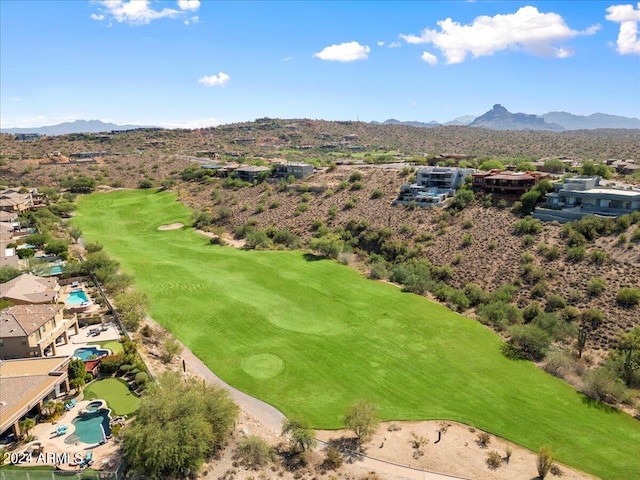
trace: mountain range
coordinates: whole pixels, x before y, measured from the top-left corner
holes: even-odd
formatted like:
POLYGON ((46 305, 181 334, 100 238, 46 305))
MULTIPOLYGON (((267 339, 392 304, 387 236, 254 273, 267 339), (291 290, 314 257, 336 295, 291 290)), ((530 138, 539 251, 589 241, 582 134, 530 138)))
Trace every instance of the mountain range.
POLYGON ((48 135, 53 136, 74 133, 95 133, 115 131, 122 131, 143 128, 152 128, 152 127, 137 125, 119 125, 111 123, 106 123, 99 120, 78 120, 71 122, 67 122, 55 125, 31 128, 27 127, 19 128, 0 129, 1 133, 15 134, 20 133, 34 133, 42 135, 48 135))
MULTIPOLYGON (((395 119, 389 119, 382 122, 373 121, 372 124, 395 125, 405 125, 423 128, 432 128, 440 126, 466 126, 497 130, 537 130, 559 132, 570 130, 615 129, 640 129, 640 119, 599 113, 586 116, 576 115, 570 113, 553 111, 542 115, 536 115, 521 113, 512 113, 500 104, 495 104, 492 109, 480 116, 465 115, 444 123, 435 122, 403 121, 395 119)), ((156 127, 136 125, 119 125, 98 120, 76 120, 55 125, 31 128, 18 128, 0 129, 0 133, 16 134, 21 133, 35 133, 43 135, 60 135, 72 133, 93 133, 129 130, 143 128, 156 128, 156 127)))
POLYGON ((494 130, 537 130, 559 132, 570 130, 617 129, 640 129, 640 119, 597 113, 587 116, 582 116, 564 112, 551 112, 541 115, 535 115, 520 113, 512 113, 500 104, 495 104, 492 109, 480 116, 467 115, 442 124, 435 122, 398 121, 394 119, 386 120, 382 124, 397 124, 431 128, 443 125, 466 125, 471 127, 484 128, 494 130))

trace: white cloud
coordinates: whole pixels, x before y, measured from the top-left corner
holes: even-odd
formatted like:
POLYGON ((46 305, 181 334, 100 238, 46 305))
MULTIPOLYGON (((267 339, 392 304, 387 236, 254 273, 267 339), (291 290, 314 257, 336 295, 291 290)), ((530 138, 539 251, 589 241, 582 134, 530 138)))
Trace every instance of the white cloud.
POLYGON ((422 53, 421 59, 427 63, 432 66, 436 65, 438 62, 438 60, 436 56, 426 51, 422 53))
POLYGON ((638 37, 638 24, 640 21, 640 2, 637 2, 637 11, 632 4, 610 6, 607 10, 606 19, 615 22, 620 23, 620 28, 617 40, 617 46, 616 50, 621 54, 640 54, 640 40, 638 37))
POLYGON ((389 48, 398 48, 402 46, 401 42, 395 41, 388 45, 389 48))
POLYGON ((565 58, 569 49, 554 46, 559 42, 563 42, 579 35, 591 35, 600 29, 600 25, 594 25, 582 32, 570 29, 560 15, 553 13, 541 13, 533 6, 524 6, 513 14, 495 15, 494 17, 482 16, 475 18, 472 24, 463 25, 449 18, 437 22, 440 31, 428 29, 423 30, 419 36, 401 34, 400 38, 411 44, 431 43, 443 53, 449 64, 462 63, 470 52, 475 57, 491 55, 504 49, 521 50, 537 55, 565 58))
POLYGON ((182 10, 192 11, 196 11, 199 9, 200 5, 200 0, 178 0, 178 7, 182 10))
POLYGON ((286 62, 293 61, 294 59, 294 57, 292 56, 289 56, 282 58, 281 61, 286 62))
POLYGON ((222 72, 219 72, 218 76, 214 75, 208 76, 203 76, 198 79, 198 82, 208 87, 224 87, 230 80, 230 76, 222 72))
POLYGON ((367 59, 370 51, 370 47, 358 44, 360 43, 354 41, 340 44, 336 44, 326 47, 319 52, 312 55, 322 60, 345 62, 367 59))
POLYGON ((149 0, 94 0, 99 7, 100 13, 90 15, 92 19, 100 21, 107 18, 112 19, 120 23, 127 23, 133 25, 145 25, 156 19, 181 17, 187 12, 192 12, 198 10, 200 6, 200 0, 179 0, 177 3, 179 10, 171 8, 163 8, 160 10, 156 10, 151 7, 149 0))
POLYGON ((379 41, 378 40, 377 45, 381 47, 385 45, 385 42, 383 41, 379 41))

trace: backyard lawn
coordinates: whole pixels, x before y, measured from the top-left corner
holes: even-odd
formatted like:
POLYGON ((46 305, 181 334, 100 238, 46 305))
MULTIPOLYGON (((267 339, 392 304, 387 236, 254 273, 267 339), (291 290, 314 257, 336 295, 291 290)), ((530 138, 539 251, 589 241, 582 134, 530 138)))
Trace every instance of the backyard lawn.
MULTIPOLYGON (((207 239, 186 228, 158 232, 157 226, 178 222, 189 224, 191 212, 170 193, 140 190, 93 194, 79 198, 74 225, 81 229, 87 242, 101 241, 109 254, 119 260, 124 271, 135 276, 135 286, 151 298, 151 316, 171 331, 225 381, 281 409, 287 416, 298 415, 308 418, 317 428, 339 428, 342 414, 353 400, 364 398, 376 403, 384 420, 449 419, 471 424, 534 450, 545 444, 552 446, 559 461, 608 479, 640 478, 640 421, 586 400, 571 387, 527 362, 506 360, 500 353, 501 338, 482 325, 418 296, 402 292, 394 286, 367 280, 348 267, 299 252, 247 251, 210 245, 207 239)), ((109 400, 111 388, 94 395, 109 400)))
POLYGON ((108 340, 106 341, 92 342, 87 345, 98 345, 104 349, 108 349, 114 354, 122 353, 124 350, 121 343, 115 340, 108 340))
POLYGON ((130 415, 138 409, 140 402, 139 398, 133 393, 129 389, 128 385, 123 380, 115 378, 109 378, 98 380, 88 385, 84 390, 84 398, 88 400, 95 399, 102 399, 106 401, 109 407, 115 415, 130 415))

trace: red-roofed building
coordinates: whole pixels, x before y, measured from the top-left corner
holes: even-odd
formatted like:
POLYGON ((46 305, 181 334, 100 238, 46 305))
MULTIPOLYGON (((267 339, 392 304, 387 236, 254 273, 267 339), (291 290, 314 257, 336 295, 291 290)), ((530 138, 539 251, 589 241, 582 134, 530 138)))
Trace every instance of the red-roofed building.
POLYGON ((472 174, 472 187, 475 192, 479 193, 490 194, 496 199, 519 200, 522 195, 538 184, 541 179, 548 178, 550 174, 543 172, 516 172, 496 170, 492 170, 487 172, 480 172, 472 174))

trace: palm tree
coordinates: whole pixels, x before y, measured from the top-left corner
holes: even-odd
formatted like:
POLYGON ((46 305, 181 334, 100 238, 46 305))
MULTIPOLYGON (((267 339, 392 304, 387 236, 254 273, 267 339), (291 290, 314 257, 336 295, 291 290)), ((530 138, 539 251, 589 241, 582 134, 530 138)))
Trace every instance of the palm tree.
POLYGON ((43 409, 46 413, 46 416, 49 417, 53 414, 55 407, 55 402, 51 400, 50 400, 43 402, 43 409))
POLYGON ((19 422, 19 427, 20 431, 24 436, 28 436, 30 431, 34 428, 36 423, 34 419, 32 418, 25 418, 19 422))

